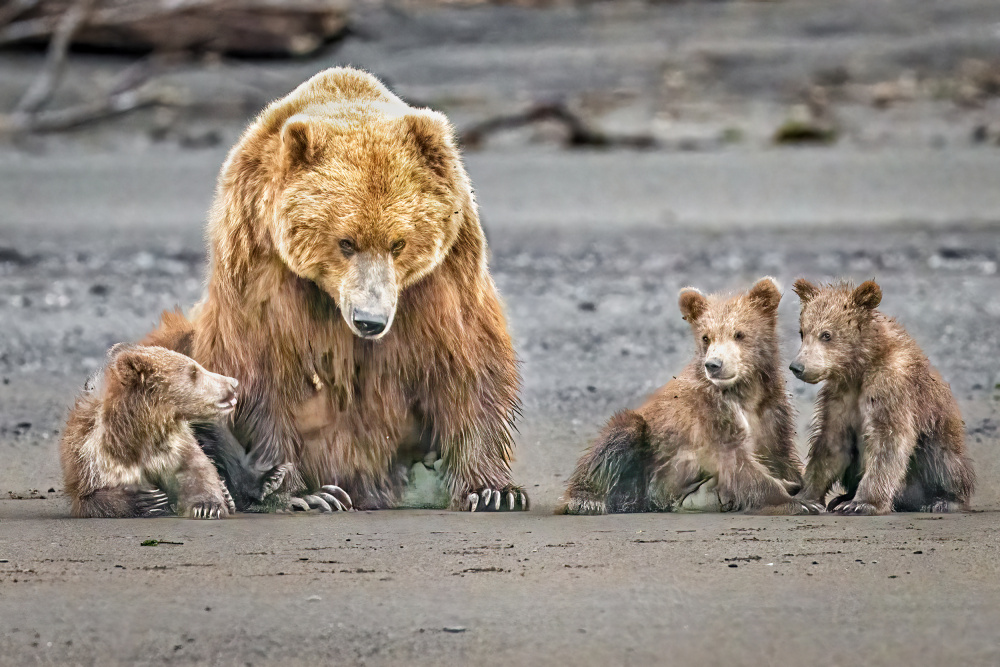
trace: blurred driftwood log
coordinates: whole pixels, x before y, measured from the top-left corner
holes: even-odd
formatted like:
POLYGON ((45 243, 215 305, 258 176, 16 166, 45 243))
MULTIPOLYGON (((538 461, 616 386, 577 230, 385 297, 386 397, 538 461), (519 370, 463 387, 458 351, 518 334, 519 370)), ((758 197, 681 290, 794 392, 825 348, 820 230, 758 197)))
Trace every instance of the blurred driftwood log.
MULTIPOLYGON (((192 51, 248 56, 302 56, 311 54, 345 31, 350 0, 93 0, 81 11, 85 15, 74 32, 70 45, 110 51, 141 52, 157 51, 161 52, 192 51)), ((81 3, 71 0, 7 0, 0 4, 0 45, 49 43, 57 37, 60 24, 69 13, 76 11, 81 3)))
POLYGON ((349 0, 7 0, 0 4, 0 46, 22 44, 48 44, 44 68, 10 113, 0 114, 0 133, 59 131, 145 107, 173 104, 169 91, 159 90, 149 81, 189 60, 195 54, 226 54, 244 56, 306 56, 346 31, 349 0), (125 69, 107 90, 85 102, 58 109, 45 109, 63 78, 68 53, 75 46, 111 51, 150 53, 147 58, 125 69))

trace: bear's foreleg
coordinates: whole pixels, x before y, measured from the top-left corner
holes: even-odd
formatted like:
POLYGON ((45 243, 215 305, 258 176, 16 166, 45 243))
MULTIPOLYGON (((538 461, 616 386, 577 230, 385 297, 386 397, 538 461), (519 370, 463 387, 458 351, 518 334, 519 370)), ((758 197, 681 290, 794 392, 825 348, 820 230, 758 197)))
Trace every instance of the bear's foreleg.
POLYGON ((756 438, 761 445, 756 452, 772 475, 780 480, 791 495, 797 494, 803 486, 803 466, 796 451, 792 411, 787 402, 780 401, 762 411, 759 420, 762 431, 756 438))
POLYGON ((286 482, 292 482, 297 475, 291 474, 295 467, 289 463, 272 466, 264 470, 258 470, 251 460, 245 448, 235 437, 226 425, 216 423, 196 424, 194 428, 199 445, 215 464, 226 485, 231 491, 237 508, 241 511, 266 511, 270 505, 280 504, 271 501, 287 487, 286 482))
POLYGON ((830 396, 825 385, 821 390, 811 428, 808 463, 806 465, 802 489, 796 494, 796 498, 808 502, 823 504, 828 493, 836 481, 842 480, 857 455, 856 414, 853 410, 844 410, 839 396, 830 396))
POLYGON ((598 514, 645 511, 647 507, 648 470, 648 426, 642 416, 630 410, 625 410, 613 415, 599 438, 581 457, 569 481, 564 497, 564 503, 556 510, 556 514, 598 514))
POLYGON ((875 409, 867 416, 864 431, 863 475, 853 498, 833 508, 834 512, 844 515, 877 515, 890 513, 893 508, 893 501, 903 489, 911 454, 916 446, 916 433, 909 425, 909 419, 896 419, 888 420, 884 410, 875 409))
POLYGON ((452 496, 450 508, 454 510, 477 511, 498 511, 529 510, 529 501, 526 492, 512 481, 510 467, 513 444, 506 425, 495 429, 475 429, 455 438, 442 440, 442 468, 452 496))
POLYGON ((771 476, 769 472, 745 446, 738 445, 719 452, 716 459, 718 472, 718 494, 724 511, 746 510, 750 512, 773 514, 818 514, 822 509, 822 504, 794 498, 787 493, 783 484, 771 476))
POLYGON ((74 516, 82 518, 144 518, 170 515, 172 512, 167 494, 156 488, 141 488, 134 486, 117 487, 100 489, 80 498, 74 500, 72 510, 74 516))
POLYGON ((185 442, 180 453, 181 463, 176 473, 177 515, 200 519, 214 519, 224 517, 237 510, 228 491, 221 480, 215 467, 193 439, 189 442, 185 442))

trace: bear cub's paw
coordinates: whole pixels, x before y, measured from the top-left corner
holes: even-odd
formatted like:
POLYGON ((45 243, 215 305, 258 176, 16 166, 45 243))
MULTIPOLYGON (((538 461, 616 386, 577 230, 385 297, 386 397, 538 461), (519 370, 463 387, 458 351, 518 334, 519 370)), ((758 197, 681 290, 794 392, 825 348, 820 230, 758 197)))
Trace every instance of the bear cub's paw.
POLYGON ((834 512, 837 508, 853 499, 853 494, 845 494, 847 493, 834 497, 827 505, 826 508, 828 512, 834 512))
POLYGON ((167 516, 173 513, 168 496, 160 489, 152 488, 154 489, 141 489, 136 492, 135 501, 135 507, 138 516, 143 518, 150 517, 167 516))
POLYGON ((223 498, 228 508, 230 514, 236 514, 236 507, 233 499, 227 487, 223 483, 221 489, 223 496, 223 498))
POLYGON ((834 512, 841 515, 853 516, 860 516, 862 515, 871 516, 887 514, 891 511, 888 508, 883 510, 871 503, 855 500, 841 504, 834 509, 834 512))
POLYGON ((292 463, 286 463, 275 467, 268 472, 262 479, 261 494, 262 499, 277 492, 281 487, 286 477, 292 468, 292 463))
POLYGON ((930 513, 947 513, 960 512, 965 509, 961 503, 956 502, 943 499, 937 499, 930 503, 921 507, 919 511, 930 513))
POLYGON ((582 515, 600 515, 607 514, 607 507, 604 501, 595 499, 571 497, 562 505, 556 510, 555 514, 582 515))
POLYGON ((223 498, 212 498, 192 502, 185 512, 185 516, 194 519, 218 519, 229 515, 230 512, 227 501, 223 498))
POLYGON ((749 515, 816 515, 822 512, 824 508, 821 503, 808 501, 794 497, 791 501, 781 504, 749 508, 744 512, 749 515))

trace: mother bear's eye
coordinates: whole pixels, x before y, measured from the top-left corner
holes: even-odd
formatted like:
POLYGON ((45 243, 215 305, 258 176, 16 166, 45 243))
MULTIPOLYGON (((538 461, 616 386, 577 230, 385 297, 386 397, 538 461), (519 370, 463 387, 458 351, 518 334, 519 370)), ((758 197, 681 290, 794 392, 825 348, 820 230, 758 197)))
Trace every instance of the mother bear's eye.
POLYGON ((343 239, 339 242, 339 246, 342 252, 345 257, 349 257, 353 255, 356 251, 354 244, 351 240, 347 239, 343 239))
POLYGON ((393 243, 391 247, 391 251, 393 255, 398 257, 399 255, 405 247, 406 243, 405 240, 400 239, 393 243))

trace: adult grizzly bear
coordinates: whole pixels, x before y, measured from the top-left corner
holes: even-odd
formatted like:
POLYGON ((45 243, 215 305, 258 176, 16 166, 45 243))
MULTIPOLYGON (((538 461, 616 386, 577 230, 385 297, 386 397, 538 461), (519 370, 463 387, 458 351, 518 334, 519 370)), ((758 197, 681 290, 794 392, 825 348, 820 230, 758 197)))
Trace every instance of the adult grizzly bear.
MULTIPOLYGON (((512 421, 518 409, 519 372, 499 298, 487 266, 485 241, 471 187, 448 120, 439 112, 409 107, 369 74, 348 67, 323 71, 265 109, 233 148, 221 172, 209 227, 211 262, 206 293, 192 313, 193 336, 167 335, 190 345, 192 356, 211 370, 238 378, 244 393, 228 429, 202 429, 202 443, 223 470, 239 508, 251 507, 277 487, 294 495, 316 493, 326 484, 346 489, 358 509, 388 508, 396 504, 411 462, 439 454, 453 509, 527 509, 527 495, 511 481, 512 421)), ((327 506, 313 496, 309 506, 327 506)))

